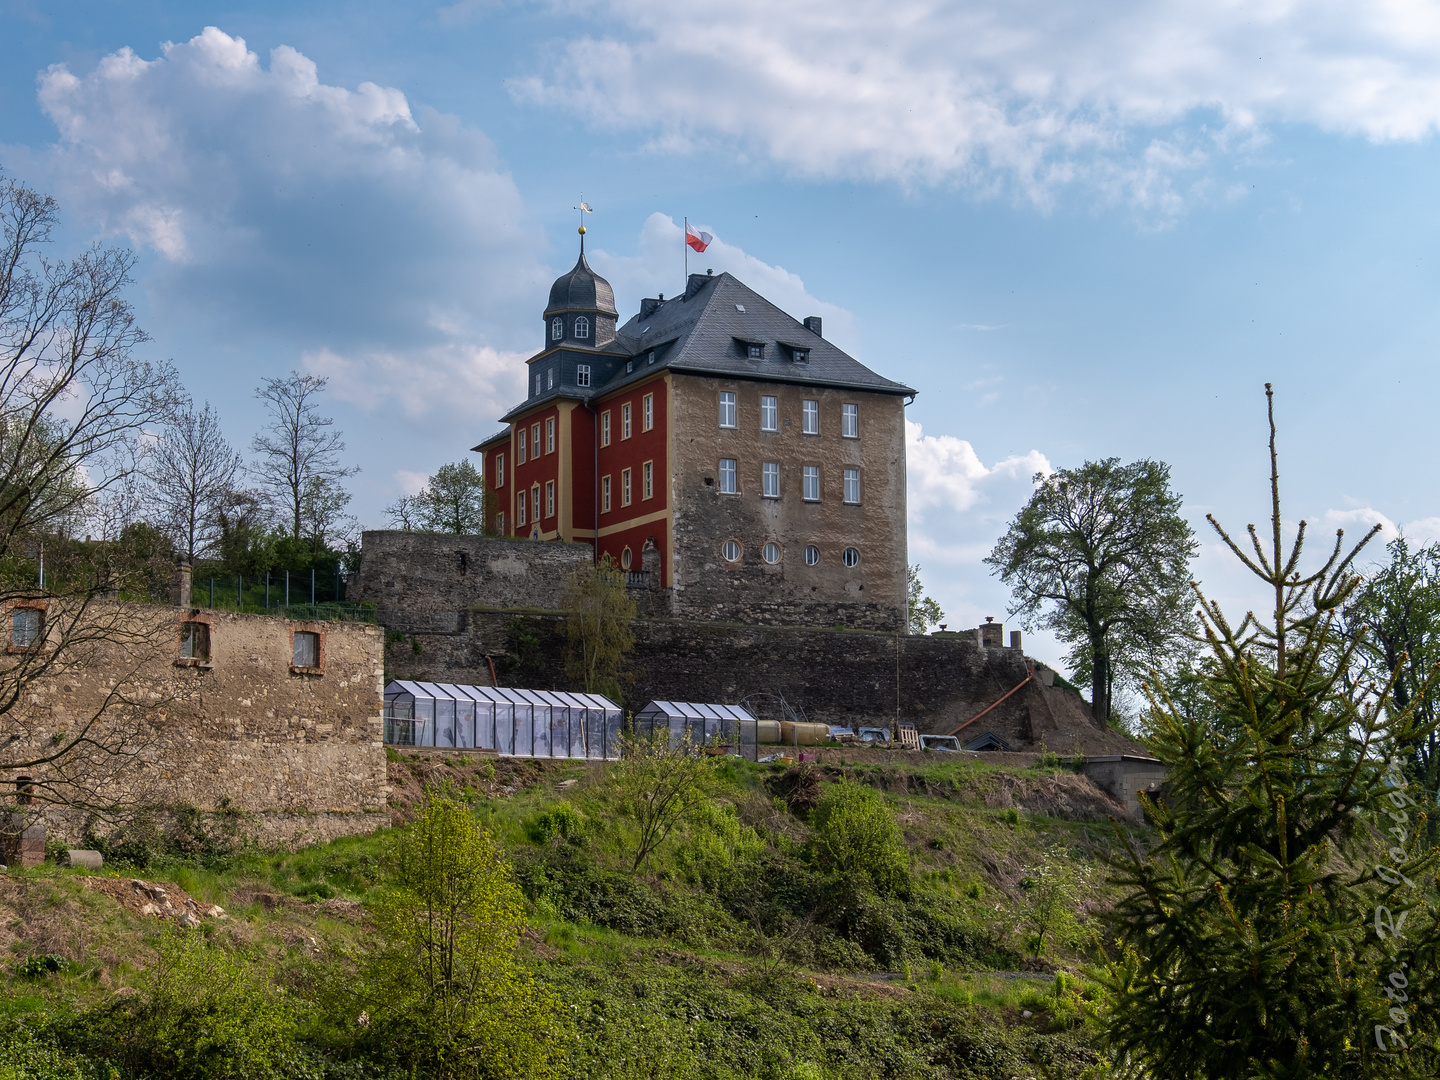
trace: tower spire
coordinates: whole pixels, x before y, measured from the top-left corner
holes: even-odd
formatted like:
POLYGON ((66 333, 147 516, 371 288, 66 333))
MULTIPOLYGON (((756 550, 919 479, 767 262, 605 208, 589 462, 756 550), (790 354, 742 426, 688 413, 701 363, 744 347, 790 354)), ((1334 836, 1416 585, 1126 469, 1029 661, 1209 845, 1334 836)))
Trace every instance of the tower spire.
POLYGON ((581 193, 581 199, 578 205, 571 208, 579 211, 580 222, 578 233, 580 237, 580 253, 583 258, 584 252, 584 239, 587 231, 584 222, 586 213, 593 213, 593 209, 583 200, 583 190, 581 193))

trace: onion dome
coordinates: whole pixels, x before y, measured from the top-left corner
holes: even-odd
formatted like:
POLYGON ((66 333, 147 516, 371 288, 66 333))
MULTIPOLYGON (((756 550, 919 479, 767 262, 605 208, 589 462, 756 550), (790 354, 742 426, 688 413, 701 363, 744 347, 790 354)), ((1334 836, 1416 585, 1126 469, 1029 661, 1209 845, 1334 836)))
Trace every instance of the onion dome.
POLYGON ((609 282, 595 273, 589 266, 582 251, 574 268, 557 279, 552 286, 545 315, 568 311, 589 312, 618 317, 615 305, 613 290, 609 282))

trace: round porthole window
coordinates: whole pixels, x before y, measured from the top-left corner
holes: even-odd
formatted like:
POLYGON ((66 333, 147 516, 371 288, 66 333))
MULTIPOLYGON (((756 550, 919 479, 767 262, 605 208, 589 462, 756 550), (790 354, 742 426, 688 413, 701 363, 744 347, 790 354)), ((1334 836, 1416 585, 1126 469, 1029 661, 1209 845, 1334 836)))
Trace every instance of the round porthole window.
POLYGON ((804 560, 807 566, 814 566, 818 564, 820 557, 820 552, 817 546, 811 545, 805 548, 804 553, 804 560))
POLYGON ((631 550, 627 547, 622 551, 621 560, 621 564, 622 568, 627 570, 631 568, 633 556, 631 550))
POLYGON ((725 559, 730 562, 738 562, 741 556, 742 551, 741 546, 737 541, 729 540, 724 543, 722 547, 722 554, 725 559))
POLYGON ((779 562, 781 558, 781 550, 778 544, 771 542, 767 542, 762 549, 762 554, 765 562, 773 565, 779 562))
POLYGON ((844 550, 843 556, 844 566, 851 568, 855 567, 860 562, 860 554, 857 548, 849 547, 844 550))

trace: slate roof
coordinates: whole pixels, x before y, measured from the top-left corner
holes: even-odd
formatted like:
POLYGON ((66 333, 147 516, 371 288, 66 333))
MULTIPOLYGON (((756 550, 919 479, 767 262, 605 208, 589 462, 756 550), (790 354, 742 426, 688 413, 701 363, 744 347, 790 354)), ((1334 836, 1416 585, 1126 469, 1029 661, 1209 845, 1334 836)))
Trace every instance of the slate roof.
MULTIPOLYGON (((916 390, 878 375, 728 273, 713 276, 691 275, 686 294, 664 301, 648 316, 635 316, 618 329, 616 344, 638 357, 659 346, 667 346, 655 365, 679 372, 860 389, 883 393, 914 395, 916 390), (753 361, 744 356, 736 341, 765 345, 765 358, 753 361), (798 364, 790 359, 789 346, 810 350, 808 362, 798 364)), ((628 376, 622 369, 596 393, 607 393, 630 382, 653 375, 654 367, 638 365, 628 376)))
POLYGON ((611 285, 590 268, 582 250, 576 265, 571 271, 557 279, 552 286, 549 302, 545 312, 546 316, 559 311, 603 312, 618 317, 611 285))

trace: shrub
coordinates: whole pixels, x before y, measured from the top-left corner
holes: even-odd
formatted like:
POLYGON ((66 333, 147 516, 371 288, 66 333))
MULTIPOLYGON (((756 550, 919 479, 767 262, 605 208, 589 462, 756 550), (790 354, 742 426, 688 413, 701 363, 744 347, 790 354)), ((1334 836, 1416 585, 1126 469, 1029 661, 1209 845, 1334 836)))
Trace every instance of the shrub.
POLYGON ((544 845, 557 838, 573 843, 582 843, 586 838, 586 822, 580 811, 567 801, 561 801, 532 817, 526 827, 527 834, 534 843, 544 845))
POLYGON ((848 781, 828 786, 811 816, 814 833, 810 848, 820 868, 838 877, 850 879, 852 886, 862 891, 871 889, 884 895, 903 890, 909 881, 908 852, 892 813, 874 789, 848 781))

